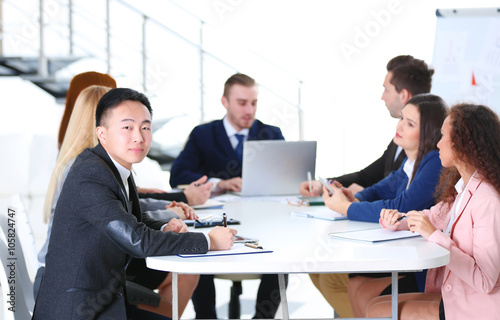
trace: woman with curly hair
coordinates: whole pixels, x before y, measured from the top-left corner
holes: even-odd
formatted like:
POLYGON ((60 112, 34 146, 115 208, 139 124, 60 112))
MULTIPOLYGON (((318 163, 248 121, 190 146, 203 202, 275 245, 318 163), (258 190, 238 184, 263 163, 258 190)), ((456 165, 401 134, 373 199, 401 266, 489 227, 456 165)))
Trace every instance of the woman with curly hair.
MULTIPOLYGON (((500 311, 500 125, 498 117, 491 109, 479 105, 463 104, 454 106, 442 126, 442 137, 438 145, 439 153, 444 170, 437 189, 439 203, 430 209, 419 212, 410 210, 406 215, 393 210, 381 210, 380 224, 385 228, 392 230, 408 229, 419 233, 429 241, 436 243, 450 251, 450 263, 444 267, 429 270, 426 286, 426 293, 418 294, 400 295, 400 319, 437 319, 439 314, 439 319, 497 319, 500 311), (398 217, 408 217, 398 222, 398 217)), ((390 314, 390 301, 385 297, 377 297, 370 302, 367 309, 369 316, 380 316, 390 314)))
MULTIPOLYGON (((347 216, 351 220, 378 222, 381 209, 388 208, 403 211, 428 209, 436 203, 434 192, 438 184, 442 167, 437 148, 437 144, 441 136, 440 129, 448 113, 448 108, 444 100, 438 96, 431 94, 420 94, 412 97, 406 104, 401 112, 401 116, 395 130, 394 143, 404 150, 406 157, 399 169, 390 173, 387 177, 375 184, 353 195, 346 189, 340 189, 341 185, 331 184, 336 193, 330 196, 327 191, 322 194, 326 207, 347 216)), ((389 273, 361 274, 311 274, 310 278, 326 299, 332 304, 342 317, 352 316, 357 317, 364 315, 367 303, 374 297, 391 292, 391 277, 389 273)), ((426 271, 418 272, 402 273, 398 282, 400 292, 424 292, 426 271)))

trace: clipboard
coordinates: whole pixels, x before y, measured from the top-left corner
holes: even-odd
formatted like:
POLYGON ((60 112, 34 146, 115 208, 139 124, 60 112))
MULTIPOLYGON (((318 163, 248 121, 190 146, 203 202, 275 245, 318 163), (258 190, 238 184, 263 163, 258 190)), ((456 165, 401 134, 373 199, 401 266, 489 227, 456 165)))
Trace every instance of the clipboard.
POLYGON ((227 256, 236 255, 253 254, 272 253, 272 250, 262 249, 257 249, 250 247, 248 247, 241 243, 235 243, 232 248, 228 250, 214 251, 210 251, 204 254, 178 254, 179 257, 184 258, 210 257, 217 256, 227 256))
MULTIPOLYGON (((188 226, 193 226, 196 228, 205 228, 209 227, 222 226, 223 224, 223 218, 221 215, 217 214, 216 213, 215 218, 213 214, 206 213, 208 214, 199 214, 199 218, 198 219, 201 224, 197 222, 194 220, 184 220, 185 224, 188 226)), ((242 223, 238 220, 234 219, 228 219, 227 222, 228 225, 233 225, 242 223)))
POLYGON ((413 233, 407 230, 393 231, 381 228, 374 229, 369 229, 356 231, 352 231, 336 233, 330 233, 328 237, 333 238, 348 240, 359 241, 371 243, 404 239, 418 237, 422 236, 418 233, 413 233))
MULTIPOLYGON (((190 226, 194 226, 194 228, 206 228, 218 226, 223 226, 223 222, 222 219, 214 219, 216 220, 205 221, 201 221, 197 222, 193 220, 185 221, 186 225, 190 226)), ((227 221, 227 225, 239 225, 241 222, 239 220, 233 219, 228 219, 227 221)))

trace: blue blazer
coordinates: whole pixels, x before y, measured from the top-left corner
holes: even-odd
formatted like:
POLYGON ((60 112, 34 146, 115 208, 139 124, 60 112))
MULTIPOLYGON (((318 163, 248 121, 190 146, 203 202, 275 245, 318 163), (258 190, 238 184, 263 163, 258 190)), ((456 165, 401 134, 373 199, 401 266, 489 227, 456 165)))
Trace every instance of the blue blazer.
POLYGON ((125 189, 119 174, 105 150, 100 144, 93 148, 84 150, 76 159, 67 176, 55 209, 52 229, 46 261, 46 268, 43 276, 32 319, 126 319, 126 292, 124 292, 125 269, 132 257, 143 258, 148 256, 184 253, 204 253, 208 251, 208 242, 202 233, 185 233, 179 234, 158 231, 162 223, 141 214, 136 188, 132 176, 129 177, 129 200, 125 194, 125 189))
POLYGON ((356 202, 352 203, 348 210, 347 215, 350 220, 377 222, 379 221, 381 208, 396 209, 402 212, 407 212, 411 210, 422 210, 430 208, 435 203, 434 192, 439 181, 440 173, 442 167, 438 151, 434 150, 426 154, 417 169, 414 179, 407 190, 408 177, 403 170, 406 159, 397 171, 394 171, 385 178, 372 186, 365 189, 354 196, 362 202, 356 202))
MULTIPOLYGON (((230 142, 221 119, 195 127, 192 131, 184 148, 177 159, 173 163, 171 168, 170 185, 175 188, 178 184, 188 184, 196 180, 205 175, 211 178, 229 179, 235 177, 241 177, 242 171, 242 166, 230 142)), ((256 119, 249 131, 248 140, 284 140, 281 130, 277 127, 264 124, 256 119)))

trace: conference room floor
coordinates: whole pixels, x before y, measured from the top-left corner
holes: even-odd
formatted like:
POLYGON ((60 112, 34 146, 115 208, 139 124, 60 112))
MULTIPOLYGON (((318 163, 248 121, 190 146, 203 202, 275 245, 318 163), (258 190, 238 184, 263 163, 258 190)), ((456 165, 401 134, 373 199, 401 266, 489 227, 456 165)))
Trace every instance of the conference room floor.
MULTIPOLYGON (((314 286, 307 274, 289 274, 289 286, 287 290, 287 295, 290 318, 331 318, 333 315, 333 310, 320 293, 314 286)), ((254 280, 246 280, 242 282, 243 292, 240 297, 241 307, 241 319, 250 319, 253 317, 255 308, 255 299, 260 281, 254 280)), ((217 314, 219 319, 228 319, 228 308, 231 280, 215 279, 217 299, 216 303, 217 309, 217 314)), ((181 319, 194 319, 195 313, 190 301, 181 319)), ((281 307, 276 314, 276 318, 282 319, 281 307)))

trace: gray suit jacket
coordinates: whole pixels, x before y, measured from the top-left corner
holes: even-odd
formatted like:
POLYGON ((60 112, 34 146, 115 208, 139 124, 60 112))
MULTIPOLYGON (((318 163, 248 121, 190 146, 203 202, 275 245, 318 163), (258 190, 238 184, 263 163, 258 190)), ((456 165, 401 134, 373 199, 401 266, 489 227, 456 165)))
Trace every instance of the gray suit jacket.
POLYGON ((141 214, 135 184, 131 176, 128 181, 130 192, 129 202, 125 195, 125 189, 116 168, 100 144, 92 149, 86 149, 77 157, 64 184, 55 210, 50 242, 46 259, 46 270, 43 277, 34 312, 33 319, 126 319, 126 302, 124 289, 125 269, 131 257, 142 258, 150 256, 184 253, 204 253, 208 251, 208 244, 204 235, 200 233, 189 233, 177 234, 170 232, 164 233, 158 230, 162 224, 141 214))

